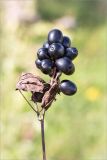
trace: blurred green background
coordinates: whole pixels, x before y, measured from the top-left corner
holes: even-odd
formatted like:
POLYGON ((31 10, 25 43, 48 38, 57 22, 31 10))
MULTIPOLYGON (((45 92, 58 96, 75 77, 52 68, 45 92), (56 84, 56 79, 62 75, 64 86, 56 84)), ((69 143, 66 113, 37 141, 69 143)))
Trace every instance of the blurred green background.
MULTIPOLYGON (((42 46, 43 42, 46 41, 47 33, 53 28, 60 28, 64 34, 69 36, 72 40, 72 46, 77 46, 79 53, 78 59, 73 60, 77 71, 71 76, 62 75, 61 79, 69 79, 75 82, 78 87, 78 91, 76 95, 72 97, 67 97, 62 94, 56 98, 57 100, 48 111, 45 118, 45 127, 47 154, 48 160, 107 160, 106 142, 107 138, 106 113, 106 100, 107 96, 106 89, 106 69, 107 23, 106 19, 107 11, 107 0, 93 0, 95 1, 87 0, 46 0, 0 0, 0 15, 1 19, 0 32, 0 80, 1 84, 0 93, 1 106, 0 111, 0 148, 1 146, 0 160, 42 160, 40 125, 36 116, 19 93, 20 92, 15 91, 15 86, 21 73, 24 72, 30 72, 39 75, 43 78, 48 81, 49 77, 42 74, 35 66, 34 60, 35 61, 37 49, 42 46)), ((30 95, 26 94, 27 98, 30 99, 30 95)))

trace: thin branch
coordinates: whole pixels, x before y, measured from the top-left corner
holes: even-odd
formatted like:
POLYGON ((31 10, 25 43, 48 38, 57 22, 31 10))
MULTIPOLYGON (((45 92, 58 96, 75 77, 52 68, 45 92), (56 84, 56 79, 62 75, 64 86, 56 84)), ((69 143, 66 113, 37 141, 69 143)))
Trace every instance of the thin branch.
POLYGON ((43 156, 43 160, 46 160, 46 152, 45 143, 45 139, 44 126, 44 116, 43 119, 39 122, 41 122, 41 131, 42 145, 42 150, 43 156))
MULTIPOLYGON (((35 112, 38 114, 38 110, 37 112, 35 109, 31 104, 26 98, 21 91, 20 89, 19 91, 28 104, 34 111, 35 112)), ((36 105, 38 108, 37 104, 36 105)))

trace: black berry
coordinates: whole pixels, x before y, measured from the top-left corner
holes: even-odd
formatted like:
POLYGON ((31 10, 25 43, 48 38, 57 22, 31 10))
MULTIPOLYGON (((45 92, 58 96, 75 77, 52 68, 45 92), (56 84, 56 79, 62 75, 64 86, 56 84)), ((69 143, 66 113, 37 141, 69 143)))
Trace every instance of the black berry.
POLYGON ((59 70, 66 74, 66 75, 70 75, 74 73, 75 69, 74 65, 73 64, 69 58, 65 57, 59 59, 57 59, 55 65, 56 63, 56 65, 58 69, 59 70))
POLYGON ((76 48, 72 47, 73 48, 67 48, 66 51, 66 56, 70 58, 72 60, 76 58, 78 54, 78 50, 76 48))
POLYGON ((41 69, 41 60, 37 59, 35 62, 35 63, 37 67, 37 68, 41 69))
POLYGON ((48 59, 44 59, 46 60, 42 60, 41 63, 41 69, 43 73, 48 74, 51 72, 53 65, 52 61, 48 59))
POLYGON ((71 43, 70 39, 68 38, 70 37, 64 36, 63 38, 63 42, 62 43, 65 48, 66 48, 70 47, 71 43))
POLYGON ((77 92, 77 88, 75 84, 72 82, 68 80, 65 80, 61 81, 61 82, 59 86, 60 90, 60 91, 66 95, 73 95, 77 92))
POLYGON ((57 29, 54 29, 50 31, 48 35, 48 40, 49 44, 56 43, 62 43, 63 39, 63 36, 61 31, 57 29))
POLYGON ((48 50, 49 54, 52 59, 56 59, 62 57, 64 54, 64 49, 63 45, 62 45, 59 43, 55 43, 51 44, 48 50))
POLYGON ((50 43, 46 42, 43 44, 43 47, 48 49, 49 48, 49 44, 50 43))
POLYGON ((37 53, 38 58, 41 60, 48 59, 49 57, 48 53, 48 49, 46 48, 40 48, 37 53))

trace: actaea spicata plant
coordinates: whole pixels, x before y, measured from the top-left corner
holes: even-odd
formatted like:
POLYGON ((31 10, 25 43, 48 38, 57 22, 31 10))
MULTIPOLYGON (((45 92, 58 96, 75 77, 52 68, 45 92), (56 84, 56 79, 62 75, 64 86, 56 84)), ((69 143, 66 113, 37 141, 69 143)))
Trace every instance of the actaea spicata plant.
POLYGON ((49 108, 56 99, 57 94, 61 94, 59 93, 61 92, 66 95, 70 96, 74 95, 77 91, 77 87, 76 86, 72 81, 68 80, 64 80, 60 81, 60 77, 62 74, 71 75, 74 73, 75 69, 74 64, 71 62, 77 57, 78 53, 78 50, 74 47, 72 47, 71 41, 69 37, 67 36, 63 36, 62 32, 58 29, 53 29, 48 33, 48 37, 46 42, 43 45, 37 52, 37 58, 35 61, 36 67, 41 70, 40 71, 49 76, 50 76, 50 81, 46 83, 43 79, 38 76, 31 73, 22 73, 16 86, 16 90, 20 90, 19 91, 32 109, 34 110, 37 115, 39 120, 41 123, 42 146, 43 156, 43 160, 46 160, 45 138, 44 133, 44 120, 45 114, 49 108), (22 91, 31 92, 31 100, 34 102, 35 106, 32 105, 26 98, 22 92, 22 91), (37 104, 40 103, 39 105, 37 104))

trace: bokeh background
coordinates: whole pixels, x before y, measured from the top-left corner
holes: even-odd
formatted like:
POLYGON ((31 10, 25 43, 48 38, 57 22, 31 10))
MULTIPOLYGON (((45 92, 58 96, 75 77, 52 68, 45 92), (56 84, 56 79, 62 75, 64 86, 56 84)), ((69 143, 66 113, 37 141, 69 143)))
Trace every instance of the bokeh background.
MULTIPOLYGON (((62 94, 56 98, 57 100, 48 111, 45 118, 45 128, 47 152, 48 160, 107 160, 107 142, 106 144, 107 136, 107 129, 106 125, 107 119, 106 100, 107 96, 106 89, 106 74, 107 28, 107 21, 106 17, 107 13, 107 0, 37 0, 0 0, 0 61, 0 85, 1 83, 0 94, 1 105, 0 112, 0 148, 1 146, 0 160, 42 160, 40 125, 34 112, 29 107, 18 91, 15 91, 15 86, 19 76, 23 72, 30 72, 39 75, 43 78, 48 81, 49 77, 42 74, 35 66, 36 53, 38 49, 46 40, 48 32, 53 28, 58 28, 62 30, 64 34, 69 36, 72 40, 72 46, 77 46, 80 55, 74 61, 76 72, 71 76, 63 75, 61 79, 69 79, 76 83, 78 87, 78 91, 76 95, 72 97, 67 97, 62 94)), ((30 95, 26 94, 26 98, 30 99, 30 95)))

